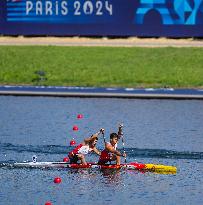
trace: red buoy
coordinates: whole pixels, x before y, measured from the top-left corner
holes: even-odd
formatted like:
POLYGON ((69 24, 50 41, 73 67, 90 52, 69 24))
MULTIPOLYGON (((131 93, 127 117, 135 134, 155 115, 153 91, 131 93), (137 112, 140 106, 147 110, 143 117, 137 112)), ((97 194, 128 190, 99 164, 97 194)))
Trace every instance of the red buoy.
POLYGON ((53 180, 55 181, 53 182, 58 184, 62 182, 60 181, 62 181, 60 177, 57 177, 53 180))
POLYGON ((79 130, 77 126, 75 126, 77 125, 73 126, 73 131, 78 131, 79 130))
POLYGON ((70 146, 75 146, 76 144, 76 142, 73 138, 70 142, 70 146))
POLYGON ((82 114, 78 114, 77 117, 77 119, 82 119, 83 117, 83 115, 82 114))
POLYGON ((48 201, 48 202, 45 203, 45 205, 52 205, 52 203, 48 201))
POLYGON ((68 162, 69 160, 69 158, 68 157, 64 157, 63 160, 63 162, 68 162))

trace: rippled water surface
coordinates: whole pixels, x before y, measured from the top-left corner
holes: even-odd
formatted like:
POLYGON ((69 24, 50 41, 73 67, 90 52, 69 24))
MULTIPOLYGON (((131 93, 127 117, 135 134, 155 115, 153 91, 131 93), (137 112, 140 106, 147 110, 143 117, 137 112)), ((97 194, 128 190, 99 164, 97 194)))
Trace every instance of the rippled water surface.
MULTIPOLYGON (((150 100, 116 99, 61 98, 29 97, 12 97, 0 96, 0 205, 44 205, 46 201, 51 201, 53 205, 74 205, 81 204, 85 205, 126 204, 202 204, 203 186, 203 101, 150 100), (149 173, 144 173, 130 170, 124 171, 79 170, 55 169, 42 169, 14 168, 10 166, 4 166, 5 163, 11 165, 15 162, 29 161, 35 153, 40 161, 61 161, 71 149, 68 142, 74 137, 78 143, 102 127, 106 129, 107 140, 110 132, 116 132, 119 121, 124 123, 125 144, 128 162, 138 161, 144 163, 158 163, 177 166, 178 170, 177 175, 168 175, 149 173), (54 184, 53 180, 56 176, 61 176, 62 184, 54 184), (72 130, 73 125, 78 125, 79 131, 74 133, 72 130), (85 117, 79 121, 76 116, 81 112, 85 117)), ((97 157, 93 154, 88 157, 88 161, 97 161, 97 157)), ((98 143, 98 148, 103 150, 103 141, 101 137, 98 143)), ((122 143, 118 146, 122 151, 122 143)))

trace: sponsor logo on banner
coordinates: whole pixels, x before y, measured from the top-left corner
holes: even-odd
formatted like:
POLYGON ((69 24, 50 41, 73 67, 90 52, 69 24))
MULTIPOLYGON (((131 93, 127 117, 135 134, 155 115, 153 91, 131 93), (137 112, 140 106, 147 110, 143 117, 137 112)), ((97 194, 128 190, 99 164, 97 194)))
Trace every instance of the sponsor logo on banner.
POLYGON ((7 21, 33 22, 48 22, 55 23, 53 22, 60 23, 86 23, 105 22, 111 19, 110 17, 113 16, 113 6, 110 0, 98 0, 100 1, 90 0, 85 1, 83 0, 70 0, 72 1, 66 0, 11 0, 7 2, 7 21))
POLYGON ((32 22, 51 23, 74 24, 110 24, 108 23, 120 24, 124 22, 130 25, 138 26, 147 24, 148 23, 158 22, 162 25, 194 25, 203 24, 203 0, 7 0, 7 21, 12 22, 32 22))
POLYGON ((140 0, 140 3, 135 13, 135 23, 138 24, 144 24, 145 22, 145 18, 151 14, 151 16, 153 11, 153 15, 158 14, 161 18, 161 24, 166 25, 188 25, 203 24, 203 0, 140 0))

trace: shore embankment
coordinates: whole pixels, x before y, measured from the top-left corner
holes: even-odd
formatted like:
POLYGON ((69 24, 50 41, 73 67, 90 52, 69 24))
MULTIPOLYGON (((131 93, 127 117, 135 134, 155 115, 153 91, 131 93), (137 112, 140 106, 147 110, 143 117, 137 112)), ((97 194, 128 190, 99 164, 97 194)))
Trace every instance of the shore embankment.
POLYGON ((178 88, 203 88, 203 48, 198 48, 194 47, 184 48, 171 47, 155 48, 125 47, 88 47, 76 46, 78 47, 68 46, 63 47, 57 46, 43 46, 0 46, 0 85, 31 85, 60 86, 117 87, 148 88, 165 88, 169 87, 178 88))

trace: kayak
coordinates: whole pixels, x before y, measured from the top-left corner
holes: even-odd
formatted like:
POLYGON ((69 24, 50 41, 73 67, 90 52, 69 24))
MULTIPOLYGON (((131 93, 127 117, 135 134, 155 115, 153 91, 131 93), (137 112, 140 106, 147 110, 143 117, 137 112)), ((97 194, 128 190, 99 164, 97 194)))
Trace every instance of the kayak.
POLYGON ((67 168, 78 169, 83 168, 83 169, 87 168, 91 168, 108 169, 118 169, 122 168, 133 169, 142 169, 146 166, 144 164, 138 163, 132 163, 117 165, 113 164, 107 165, 100 165, 96 163, 87 163, 87 165, 79 164, 71 164, 67 162, 25 162, 21 163, 14 163, 13 166, 16 167, 41 168, 67 168))
POLYGON ((178 169, 174 166, 170 166, 158 164, 145 164, 134 162, 129 163, 125 164, 117 165, 114 164, 100 165, 96 163, 87 163, 87 165, 77 164, 71 164, 67 162, 25 162, 21 163, 15 163, 14 162, 13 167, 22 168, 60 168, 79 169, 121 169, 132 170, 145 171, 167 174, 176 174, 177 170, 178 169))

